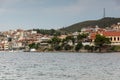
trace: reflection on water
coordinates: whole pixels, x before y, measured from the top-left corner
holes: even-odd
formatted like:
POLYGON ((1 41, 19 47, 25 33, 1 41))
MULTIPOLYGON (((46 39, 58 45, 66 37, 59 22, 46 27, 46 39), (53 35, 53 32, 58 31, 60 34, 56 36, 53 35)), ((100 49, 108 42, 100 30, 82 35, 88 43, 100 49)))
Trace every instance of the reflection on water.
POLYGON ((1 52, 0 55, 0 80, 119 80, 120 78, 120 54, 118 53, 112 53, 106 54, 108 53, 102 54, 98 53, 75 53, 71 54, 65 53, 9 53, 1 52))

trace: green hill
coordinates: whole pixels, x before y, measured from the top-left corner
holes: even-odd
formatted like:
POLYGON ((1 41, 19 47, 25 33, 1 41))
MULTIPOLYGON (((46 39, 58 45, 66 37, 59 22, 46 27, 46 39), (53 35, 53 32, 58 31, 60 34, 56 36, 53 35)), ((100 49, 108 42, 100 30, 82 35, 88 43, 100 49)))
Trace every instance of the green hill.
POLYGON ((82 27, 83 28, 90 26, 96 26, 97 25, 102 28, 109 27, 113 24, 115 24, 119 22, 120 22, 120 18, 116 18, 106 17, 107 18, 103 18, 98 20, 90 20, 78 23, 72 25, 64 28, 61 28, 60 31, 65 32, 71 32, 80 31, 82 27))

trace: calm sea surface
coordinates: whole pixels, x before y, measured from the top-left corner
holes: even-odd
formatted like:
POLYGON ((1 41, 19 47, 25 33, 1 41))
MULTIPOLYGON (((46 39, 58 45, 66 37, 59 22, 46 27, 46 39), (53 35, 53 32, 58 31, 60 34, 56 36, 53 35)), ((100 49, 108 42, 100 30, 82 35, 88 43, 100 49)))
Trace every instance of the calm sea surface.
POLYGON ((0 52, 0 80, 119 80, 120 78, 120 53, 81 53, 16 53, 0 52))

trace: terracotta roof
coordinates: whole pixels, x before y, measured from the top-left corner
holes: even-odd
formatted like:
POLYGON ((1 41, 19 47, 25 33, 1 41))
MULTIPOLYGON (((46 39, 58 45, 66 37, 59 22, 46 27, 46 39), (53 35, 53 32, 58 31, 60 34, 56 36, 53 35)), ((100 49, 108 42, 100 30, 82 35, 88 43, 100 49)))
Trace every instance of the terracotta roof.
POLYGON ((24 39, 18 40, 18 42, 29 41, 36 41, 38 40, 34 38, 30 38, 28 39, 24 39))
POLYGON ((95 32, 90 34, 90 39, 94 40, 97 34, 102 34, 107 37, 108 36, 120 36, 120 31, 106 31, 101 33, 97 33, 95 32))
POLYGON ((95 39, 97 33, 91 33, 90 35, 90 39, 93 39, 91 40, 95 39))
POLYGON ((102 35, 107 36, 120 36, 120 31, 107 31, 102 33, 104 34, 102 35))

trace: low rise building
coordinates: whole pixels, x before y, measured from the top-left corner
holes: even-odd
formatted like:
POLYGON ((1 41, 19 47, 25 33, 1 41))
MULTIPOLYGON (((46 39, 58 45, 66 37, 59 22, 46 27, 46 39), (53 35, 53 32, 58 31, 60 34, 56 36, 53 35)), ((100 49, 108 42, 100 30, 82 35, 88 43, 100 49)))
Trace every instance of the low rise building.
POLYGON ((92 41, 93 43, 95 39, 97 34, 103 35, 104 36, 108 38, 110 38, 111 44, 112 45, 120 45, 120 31, 105 31, 101 33, 97 33, 95 32, 90 34, 90 38, 92 41))
POLYGON ((118 24, 114 24, 110 27, 114 30, 120 30, 120 22, 116 23, 118 24))

